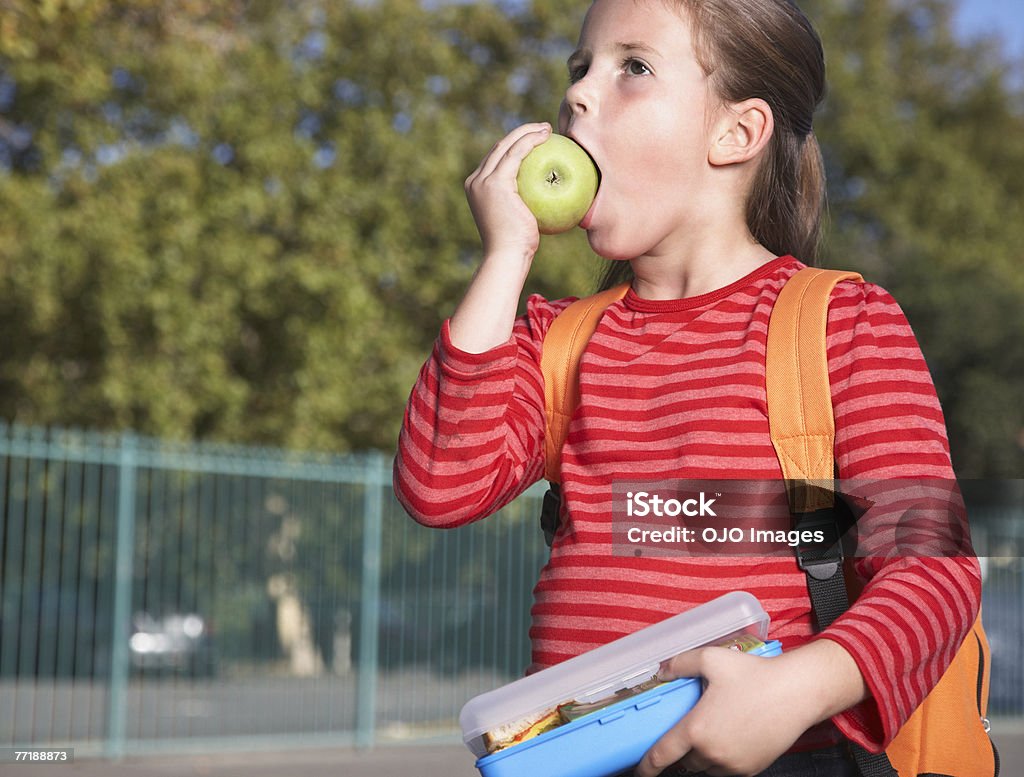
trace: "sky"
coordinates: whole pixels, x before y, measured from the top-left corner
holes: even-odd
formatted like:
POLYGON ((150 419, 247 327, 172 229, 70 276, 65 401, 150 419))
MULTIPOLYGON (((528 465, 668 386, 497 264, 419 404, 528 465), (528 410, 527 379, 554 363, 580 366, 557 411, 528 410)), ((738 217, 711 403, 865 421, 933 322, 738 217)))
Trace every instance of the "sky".
POLYGON ((959 9, 954 17, 956 28, 961 35, 971 37, 976 35, 996 32, 1002 37, 1006 51, 1017 60, 1024 59, 1024 0, 958 0, 959 9))

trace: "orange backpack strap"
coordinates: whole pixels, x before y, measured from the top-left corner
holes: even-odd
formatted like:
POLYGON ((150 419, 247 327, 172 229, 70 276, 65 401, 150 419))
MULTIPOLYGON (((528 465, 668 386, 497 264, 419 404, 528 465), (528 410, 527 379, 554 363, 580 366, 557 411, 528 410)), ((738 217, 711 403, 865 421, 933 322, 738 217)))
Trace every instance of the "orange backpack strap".
POLYGON ((770 434, 787 484, 793 512, 802 513, 829 506, 833 471, 834 421, 825 342, 828 308, 831 292, 843 280, 863 281, 857 273, 806 267, 792 276, 784 286, 773 308, 769 322, 766 352, 766 386, 770 434))
MULTIPOLYGON (((863 281, 858 274, 804 267, 786 282, 774 305, 769 322, 766 352, 766 389, 770 435, 782 469, 795 529, 829 527, 827 546, 808 553, 803 547, 797 548, 798 564, 805 571, 813 615, 818 629, 824 629, 849 607, 841 548, 838 510, 842 505, 834 499, 834 444, 835 430, 827 360, 826 337, 828 307, 832 290, 842 280, 863 281)), ((862 777, 900 777, 885 753, 874 755, 851 743, 851 750, 862 777)))
POLYGON ((545 410, 547 418, 545 441, 545 478, 552 483, 560 483, 561 452, 567 436, 569 424, 579 401, 579 361, 607 306, 624 297, 629 288, 628 283, 573 302, 555 318, 544 337, 541 359, 541 367, 545 385, 545 410))

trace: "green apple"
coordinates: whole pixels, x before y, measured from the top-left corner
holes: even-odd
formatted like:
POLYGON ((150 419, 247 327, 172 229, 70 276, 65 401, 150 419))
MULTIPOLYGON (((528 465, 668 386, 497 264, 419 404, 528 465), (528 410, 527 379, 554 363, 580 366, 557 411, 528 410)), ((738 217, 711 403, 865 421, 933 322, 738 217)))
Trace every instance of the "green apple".
POLYGON ((517 177, 518 193, 537 220, 540 232, 544 234, 556 234, 567 231, 579 224, 589 209, 597 192, 599 181, 598 170, 586 152, 570 138, 553 134, 543 143, 532 150, 522 162, 517 177))

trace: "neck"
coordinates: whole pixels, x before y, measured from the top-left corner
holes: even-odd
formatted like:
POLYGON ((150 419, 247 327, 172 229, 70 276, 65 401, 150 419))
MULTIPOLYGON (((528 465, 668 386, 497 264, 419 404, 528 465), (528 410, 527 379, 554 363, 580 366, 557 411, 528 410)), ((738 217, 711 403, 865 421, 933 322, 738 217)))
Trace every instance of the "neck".
POLYGON ((644 255, 631 261, 635 278, 633 284, 634 291, 643 299, 658 300, 681 299, 712 292, 738 280, 772 259, 776 256, 756 242, 745 228, 739 233, 743 239, 728 241, 716 241, 712 244, 693 245, 684 250, 644 255))

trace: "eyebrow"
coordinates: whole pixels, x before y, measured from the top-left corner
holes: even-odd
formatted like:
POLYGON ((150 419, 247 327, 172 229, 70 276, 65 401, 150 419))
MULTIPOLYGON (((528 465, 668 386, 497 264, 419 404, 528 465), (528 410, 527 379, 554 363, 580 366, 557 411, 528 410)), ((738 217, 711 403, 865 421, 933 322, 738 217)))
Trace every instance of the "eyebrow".
MULTIPOLYGON (((616 51, 624 54, 637 52, 649 55, 659 55, 658 51, 645 43, 636 41, 638 42, 620 42, 613 45, 616 51)), ((584 48, 581 48, 574 51, 567 59, 567 65, 571 67, 582 59, 589 50, 584 48)))

